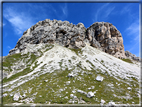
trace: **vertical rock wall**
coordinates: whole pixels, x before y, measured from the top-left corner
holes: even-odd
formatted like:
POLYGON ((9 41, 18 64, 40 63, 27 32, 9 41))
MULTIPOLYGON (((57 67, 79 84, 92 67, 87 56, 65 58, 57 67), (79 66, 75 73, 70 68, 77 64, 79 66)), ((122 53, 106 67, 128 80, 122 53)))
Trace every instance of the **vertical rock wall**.
POLYGON ((123 40, 121 33, 117 30, 117 28, 110 23, 106 22, 96 22, 87 29, 87 38, 89 41, 91 46, 101 49, 101 50, 114 56, 120 58, 125 58, 125 53, 124 49, 123 40))
MULTIPOLYGON (((51 20, 47 19, 43 21, 40 21, 23 33, 23 35, 18 41, 14 49, 10 50, 9 54, 11 55, 12 54, 22 52, 26 48, 27 44, 34 44, 45 43, 49 43, 53 44, 56 43, 63 46, 70 48, 75 48, 73 49, 81 48, 85 46, 86 46, 85 42, 89 43, 91 46, 97 48, 118 58, 130 58, 128 57, 126 56, 130 56, 129 53, 124 51, 123 39, 121 34, 117 29, 117 28, 110 23, 106 22, 96 22, 86 29, 83 24, 84 23, 79 23, 76 25, 73 24, 68 22, 69 21, 63 21, 51 20)), ((134 57, 130 59, 136 60, 134 59, 138 60, 138 58, 134 57)))

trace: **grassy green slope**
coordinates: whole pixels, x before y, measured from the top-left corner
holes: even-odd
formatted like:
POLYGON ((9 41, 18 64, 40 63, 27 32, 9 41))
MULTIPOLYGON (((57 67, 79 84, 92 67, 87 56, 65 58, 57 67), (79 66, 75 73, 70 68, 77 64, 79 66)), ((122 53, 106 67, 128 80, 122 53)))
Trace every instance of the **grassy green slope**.
MULTIPOLYGON (((88 59, 88 64, 89 62, 92 66, 90 71, 86 69, 81 67, 81 63, 76 64, 73 69, 69 70, 66 66, 65 68, 67 69, 63 70, 62 69, 63 60, 59 63, 61 68, 57 70, 56 70, 52 73, 47 73, 38 77, 35 78, 13 89, 12 91, 8 92, 8 91, 3 93, 3 94, 7 93, 8 95, 4 97, 3 98, 3 103, 6 104, 10 103, 19 102, 26 103, 25 99, 30 98, 34 99, 32 100, 34 101, 29 101, 35 103, 48 104, 50 101, 52 105, 56 103, 61 104, 65 104, 69 103, 68 101, 73 98, 70 97, 70 94, 74 94, 78 99, 82 98, 87 104, 100 104, 101 99, 105 100, 107 104, 109 101, 113 101, 116 103, 124 104, 128 103, 131 104, 133 103, 138 104, 139 102, 138 92, 137 92, 139 88, 139 83, 136 78, 131 78, 129 79, 133 81, 126 80, 120 81, 113 76, 111 76, 106 72, 102 73, 101 69, 95 68, 95 64, 94 66, 88 59), (76 91, 78 90, 82 90, 88 93, 89 91, 96 92, 94 97, 90 98, 86 97, 87 96, 76 91), (13 95, 19 92, 22 96, 25 92, 26 96, 25 97, 21 97, 19 101, 13 101, 13 95), (68 77, 68 74, 74 70, 79 71, 75 77, 68 77), (98 75, 100 75, 105 79, 101 82, 95 80, 98 75), (128 90, 127 87, 130 87, 131 85, 132 90, 128 90), (91 89, 87 89, 91 87, 93 86, 95 87, 91 89), (71 82, 67 84, 67 81, 71 82), (75 93, 71 92, 75 90, 75 93)), ((16 55, 9 56, 5 59, 4 66, 8 67, 10 69, 11 64, 18 60, 22 58, 27 58, 27 55, 15 54, 16 55)), ((34 69, 30 69, 30 65, 26 65, 28 66, 23 71, 16 74, 7 79, 6 77, 3 81, 5 83, 17 78, 18 77, 22 75, 25 75, 33 70, 34 69)), ((31 65, 38 57, 37 57, 33 54, 31 54, 31 57, 29 61, 32 60, 32 61, 31 65)), ((81 50, 75 50, 75 52, 78 56, 78 53, 81 54, 81 50)), ((75 99, 75 103, 79 103, 77 99, 75 99)), ((103 60, 99 63, 103 64, 103 60)), ((70 63, 72 61, 68 60, 69 64, 70 63)), ((35 65, 36 68, 39 65, 35 65)), ((73 49, 70 50, 74 51, 73 49)))

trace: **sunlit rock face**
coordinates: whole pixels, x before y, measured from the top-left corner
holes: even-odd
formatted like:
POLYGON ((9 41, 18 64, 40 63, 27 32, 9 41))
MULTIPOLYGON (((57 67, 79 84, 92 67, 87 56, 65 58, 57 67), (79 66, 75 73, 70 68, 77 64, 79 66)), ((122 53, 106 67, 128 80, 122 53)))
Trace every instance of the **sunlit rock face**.
POLYGON ((124 48, 122 35, 121 34, 117 29, 117 28, 110 23, 106 22, 95 22, 94 24, 90 26, 87 30, 87 36, 91 45, 94 47, 99 48, 101 48, 101 50, 114 56, 118 58, 124 58, 126 57, 125 54, 124 48), (95 44, 94 41, 96 42, 96 39, 98 43, 95 44), (98 45, 99 44, 101 45, 98 45))
MULTIPOLYGON (((73 24, 68 22, 69 21, 63 21, 51 20, 47 19, 43 21, 40 21, 23 33, 23 35, 18 41, 14 49, 10 50, 9 54, 19 53, 26 49, 28 43, 29 44, 39 44, 43 43, 58 44, 62 46, 74 49, 82 48, 86 46, 85 42, 86 43, 87 43, 92 46, 92 47, 97 48, 105 52, 118 58, 128 58, 130 57, 127 57, 124 50, 123 39, 121 34, 117 29, 115 26, 110 23, 106 22, 96 22, 86 29, 83 23, 79 23, 76 25, 73 24)), ((136 58, 130 58, 132 59, 137 61, 138 58, 134 57, 136 58)))

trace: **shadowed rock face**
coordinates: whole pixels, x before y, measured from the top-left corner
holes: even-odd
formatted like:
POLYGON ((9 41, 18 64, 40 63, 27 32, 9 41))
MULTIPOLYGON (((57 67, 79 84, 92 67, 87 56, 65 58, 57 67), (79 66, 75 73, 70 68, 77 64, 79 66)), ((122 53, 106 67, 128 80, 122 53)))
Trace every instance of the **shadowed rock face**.
MULTIPOLYGON (((96 22, 86 29, 82 23, 78 23, 77 25, 72 24, 67 21, 63 21, 51 20, 47 19, 43 21, 40 21, 23 33, 23 35, 18 41, 14 49, 10 50, 9 54, 19 53, 25 49, 27 44, 34 44, 45 43, 49 43, 53 44, 56 43, 62 46, 64 46, 70 48, 75 48, 73 49, 82 48, 86 46, 85 42, 86 43, 87 43, 96 48, 97 48, 118 58, 126 58, 126 55, 124 50, 123 39, 121 34, 117 29, 117 28, 110 23, 106 22, 96 22)), ((131 58, 134 59, 135 61, 135 58, 131 58)))
POLYGON ((87 31, 88 41, 89 39, 90 45, 91 45, 97 48, 101 48, 101 50, 105 52, 110 54, 119 58, 125 58, 125 53, 124 49, 123 40, 121 33, 117 30, 115 26, 114 27, 111 23, 105 22, 107 23, 103 22, 97 22, 95 23, 88 28, 87 31), (94 41, 96 41, 96 39, 98 43, 96 43, 101 45, 94 45, 94 41))
POLYGON ((60 45, 71 48, 81 48, 85 46, 85 43, 83 41, 85 37, 85 33, 86 29, 82 23, 76 24, 78 25, 72 25, 74 24, 67 22, 69 21, 60 21, 54 20, 52 21, 48 19, 47 19, 43 21, 40 21, 36 24, 23 33, 23 35, 18 41, 14 49, 13 49, 8 53, 11 54, 20 52, 26 48, 26 44, 28 43, 31 44, 48 43, 58 43, 60 45))
POLYGON ((133 54, 128 51, 125 51, 125 54, 127 58, 137 61, 140 61, 140 58, 133 54))

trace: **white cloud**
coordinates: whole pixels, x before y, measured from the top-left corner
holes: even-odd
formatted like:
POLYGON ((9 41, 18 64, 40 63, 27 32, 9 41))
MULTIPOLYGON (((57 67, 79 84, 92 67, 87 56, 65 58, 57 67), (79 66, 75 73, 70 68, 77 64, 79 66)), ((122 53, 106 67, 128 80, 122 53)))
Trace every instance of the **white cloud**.
POLYGON ((11 47, 9 46, 6 47, 9 49, 11 49, 11 47))
POLYGON ((47 18, 51 19, 52 17, 53 19, 53 14, 55 14, 59 19, 64 20, 68 15, 68 11, 67 4, 65 3, 58 9, 60 10, 56 10, 54 7, 54 5, 51 5, 46 3, 42 5, 34 4, 35 5, 28 3, 30 4, 26 4, 30 7, 25 11, 17 12, 15 8, 14 7, 12 8, 13 7, 5 8, 3 11, 4 15, 3 15, 5 19, 7 19, 11 24, 12 25, 15 32, 17 34, 18 34, 20 37, 22 33, 36 23, 36 21, 43 20, 47 18), (39 9, 41 12, 39 17, 39 15, 37 16, 36 10, 38 11, 39 9), (36 17, 31 16, 31 14, 35 16, 36 16, 36 17), (46 10, 50 9, 49 10, 49 11, 46 10), (45 7, 47 8, 44 8, 45 7))
POLYGON ((96 13, 95 13, 95 18, 93 20, 94 23, 95 21, 99 21, 99 19, 105 20, 104 19, 107 19, 114 9, 116 8, 114 6, 109 6, 110 5, 110 3, 107 3, 101 6, 101 7, 100 6, 96 13), (95 20, 94 20, 95 19, 95 20))
POLYGON ((68 12, 67 5, 66 3, 64 7, 61 7, 62 9, 63 14, 66 18, 68 16, 68 12))
POLYGON ((116 7, 110 7, 112 8, 108 8, 105 12, 105 17, 107 18, 111 13, 114 9, 116 7))
POLYGON ((27 15, 26 13, 21 13, 23 12, 19 13, 15 11, 13 10, 15 9, 10 8, 6 8, 4 11, 4 18, 6 18, 12 25, 14 29, 16 34, 18 34, 18 35, 23 33, 24 31, 31 27, 34 23, 32 22, 32 18, 27 15))
MULTIPOLYGON (((67 19, 68 13, 68 7, 66 3, 65 3, 61 5, 60 5, 57 11, 54 7, 54 5, 49 5, 50 11, 54 13, 54 15, 56 15, 59 19, 64 20, 66 17, 67 19)), ((49 12, 49 14, 50 14, 50 13, 49 12)), ((52 15, 51 14, 51 16, 52 16, 52 15)))
POLYGON ((68 10, 66 2, 64 5, 60 6, 60 9, 58 9, 62 12, 60 14, 57 12, 58 11, 53 8, 52 9, 55 13, 59 19, 64 20, 66 17, 67 19, 68 14, 68 10))
POLYGON ((139 28, 140 26, 139 26, 139 21, 137 20, 131 24, 129 26, 125 31, 126 33, 129 37, 127 37, 131 39, 131 44, 129 44, 131 48, 128 50, 131 51, 136 54, 138 57, 139 55, 137 51, 139 50, 139 37, 140 37, 139 32, 140 29, 139 28), (137 53, 137 54, 136 53, 137 53))
POLYGON ((131 7, 130 9, 131 4, 128 4, 128 5, 122 8, 120 12, 120 14, 130 13, 131 9, 131 7))
POLYGON ((140 48, 136 46, 140 45, 139 44, 139 42, 137 42, 134 44, 133 45, 129 50, 130 51, 134 50, 136 48, 140 48))
POLYGON ((0 28, 2 24, 3 28, 6 24, 5 23, 1 23, 0 21, 0 28))
POLYGON ((130 26, 124 31, 128 33, 126 34, 130 36, 134 39, 132 40, 139 41, 139 29, 140 25, 139 27, 139 21, 137 20, 131 24, 130 25, 130 26))
POLYGON ((134 8, 135 8, 133 4, 131 3, 127 3, 129 4, 125 5, 125 7, 121 8, 119 13, 121 14, 119 15, 127 15, 128 18, 126 23, 128 23, 128 24, 127 28, 124 30, 124 34, 125 33, 127 37, 125 38, 129 38, 127 39, 131 41, 127 43, 129 44, 126 44, 127 47, 130 47, 126 50, 133 52, 132 53, 137 55, 138 57, 139 53, 139 42, 140 44, 139 40, 140 36, 140 32, 139 32, 140 30, 139 19, 138 15, 139 16, 137 12, 134 12, 134 8))
POLYGON ((128 3, 125 7, 121 8, 119 14, 121 15, 125 15, 126 14, 130 17, 129 22, 131 20, 132 21, 136 19, 137 13, 136 15, 137 11, 136 13, 133 11, 135 7, 134 7, 133 3, 128 3))
POLYGON ((7 24, 3 23, 3 27, 7 24))

